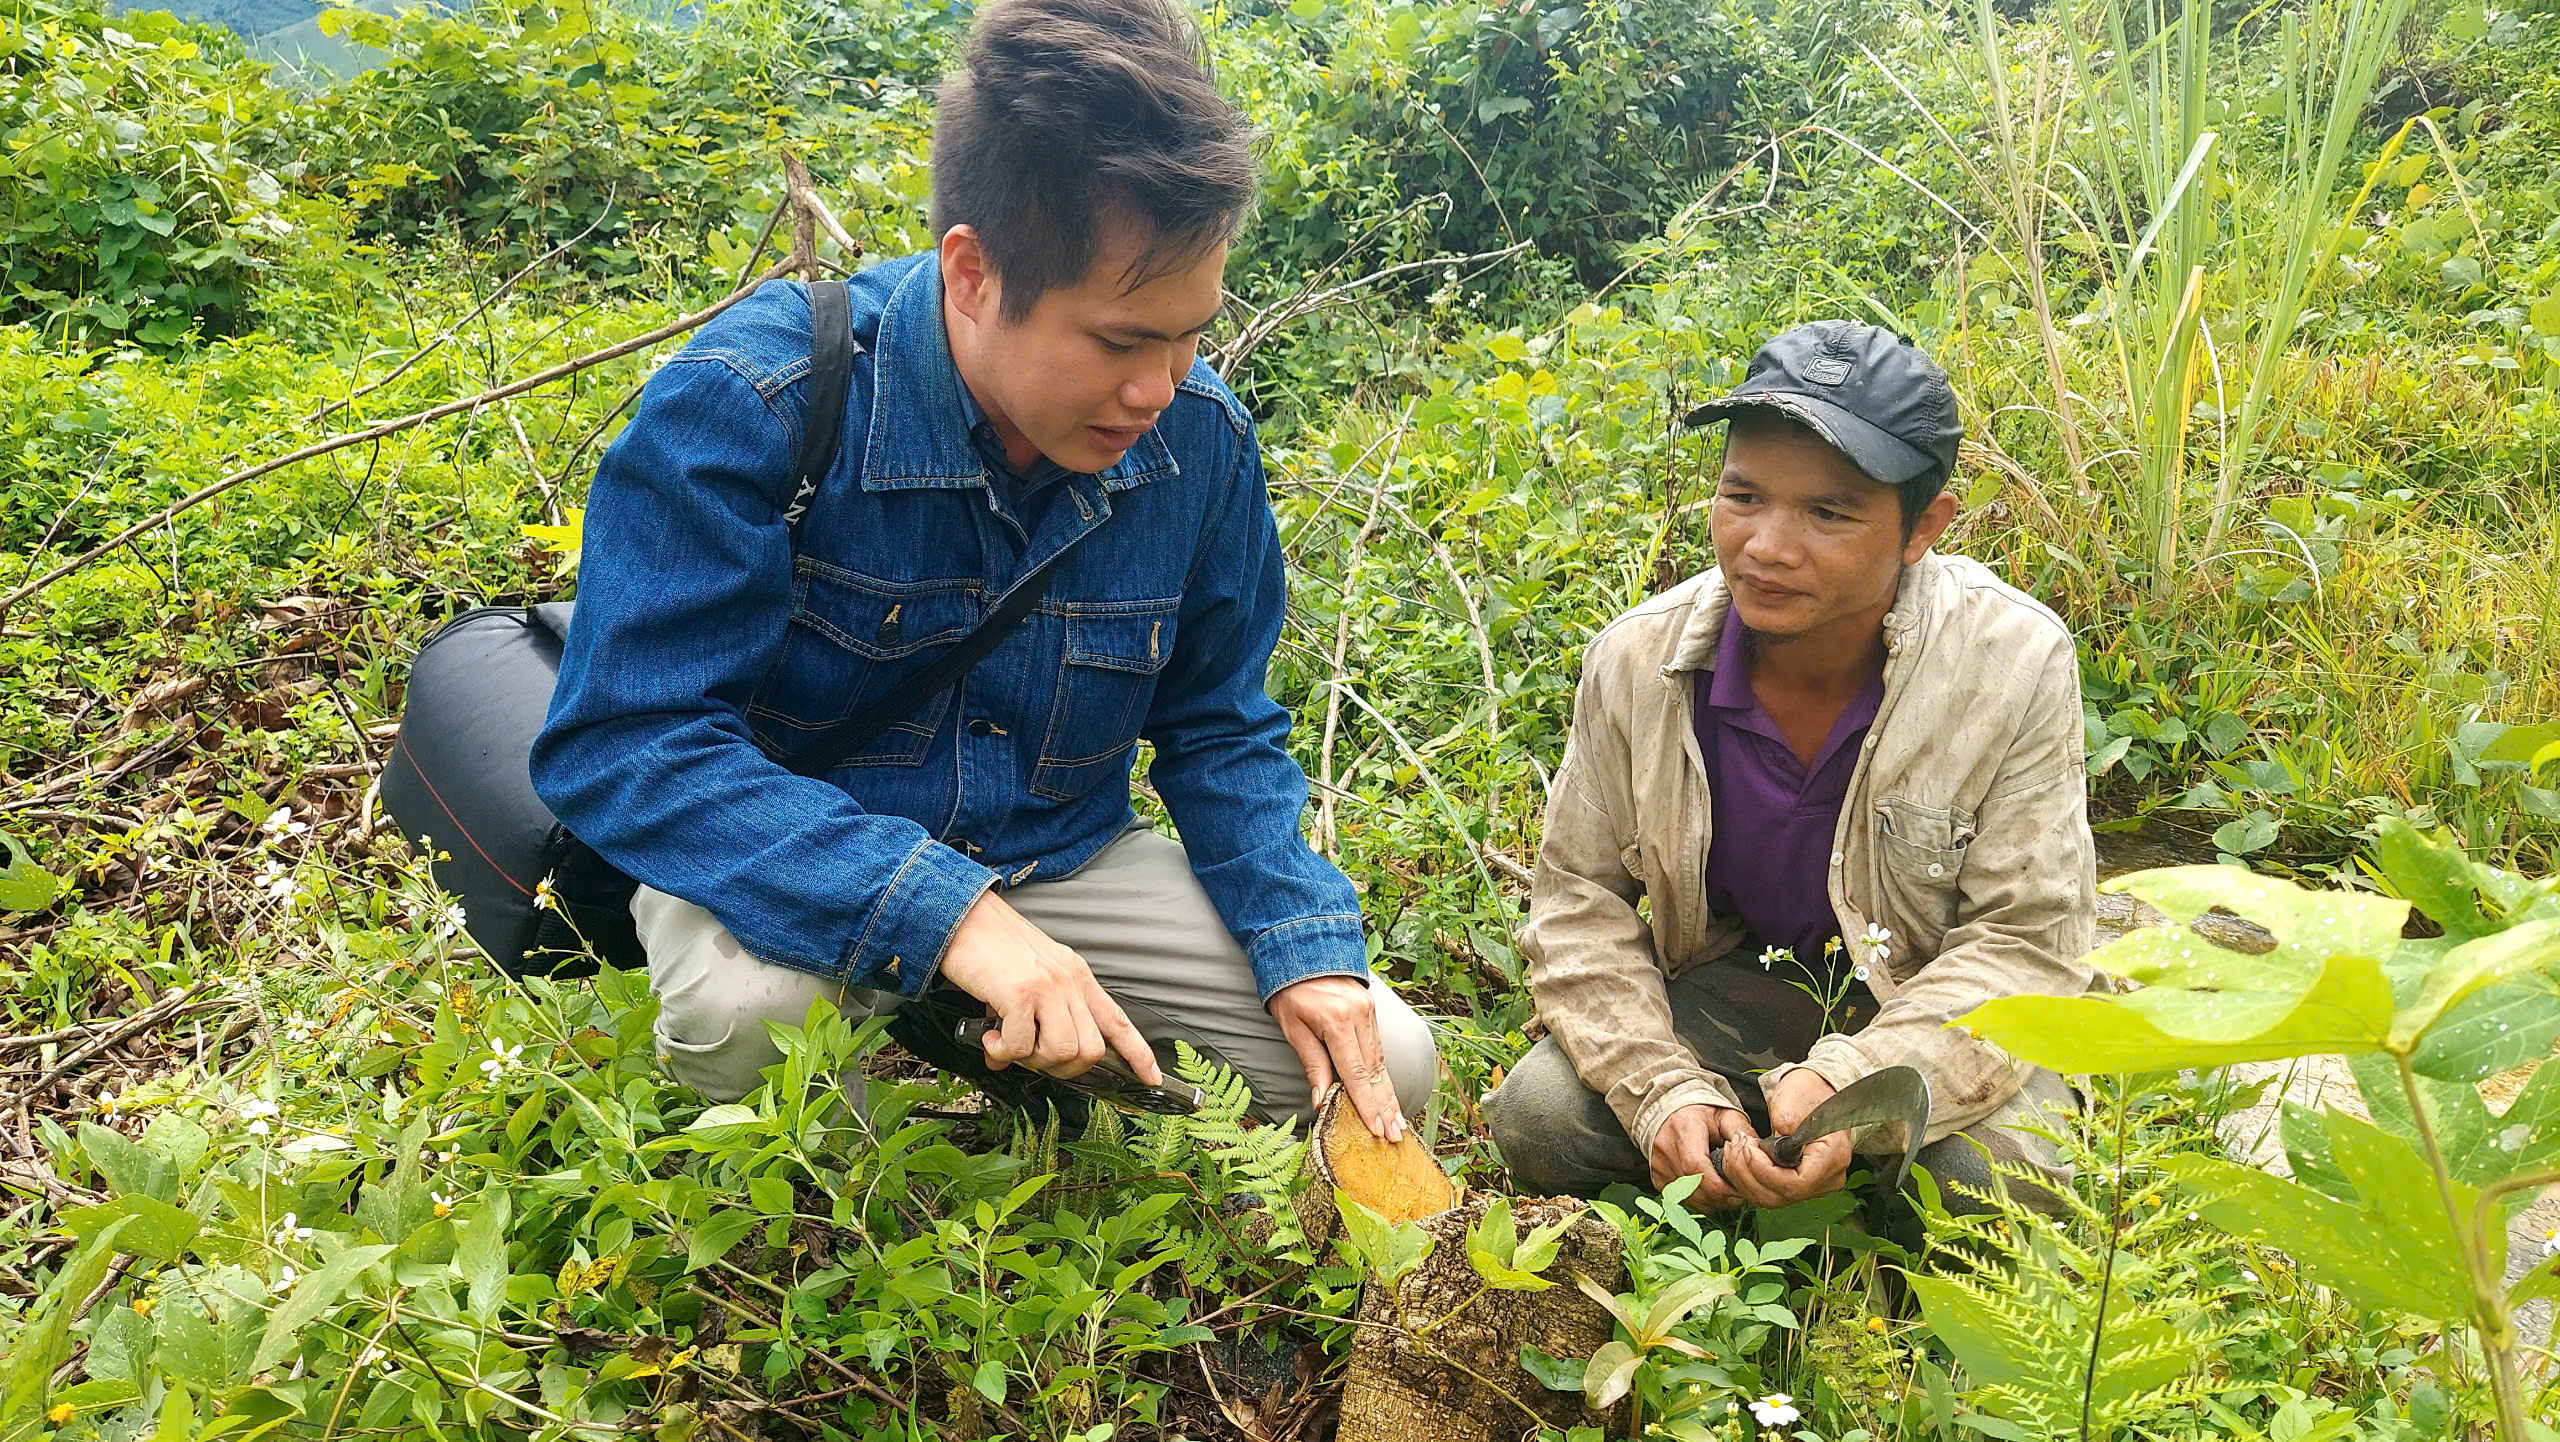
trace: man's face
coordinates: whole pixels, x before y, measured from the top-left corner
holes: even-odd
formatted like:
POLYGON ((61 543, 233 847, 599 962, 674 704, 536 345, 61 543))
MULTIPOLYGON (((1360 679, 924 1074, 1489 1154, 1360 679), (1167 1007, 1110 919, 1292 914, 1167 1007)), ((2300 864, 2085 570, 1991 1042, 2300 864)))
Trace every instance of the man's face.
POLYGON ((1194 361, 1200 335, 1221 308, 1225 246, 1219 245, 1179 269, 1127 291, 1122 280, 1138 250, 1134 238, 1115 233, 1079 283, 1045 292, 1019 322, 1003 317, 1002 284, 968 226, 947 232, 941 253, 954 352, 968 385, 1006 442, 1008 456, 1020 469, 1032 451, 1072 471, 1095 472, 1116 464, 1156 422, 1194 361))
POLYGON ((1848 625, 1862 630, 1892 604, 1902 566, 1917 561, 1953 516, 1953 501, 1943 493, 1933 501, 1911 538, 1903 535, 1898 492, 1864 474, 1841 452, 1807 429, 1747 420, 1732 425, 1712 514, 1713 537, 1719 565, 1731 591, 1735 611, 1753 632, 1775 639, 1803 638, 1848 625))

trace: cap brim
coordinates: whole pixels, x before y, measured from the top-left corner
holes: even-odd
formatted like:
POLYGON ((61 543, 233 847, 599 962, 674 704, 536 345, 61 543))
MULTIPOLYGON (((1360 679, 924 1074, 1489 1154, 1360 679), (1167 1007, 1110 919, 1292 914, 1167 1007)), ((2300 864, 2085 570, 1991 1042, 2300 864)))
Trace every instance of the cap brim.
POLYGON ((1826 399, 1800 392, 1771 390, 1725 397, 1696 407, 1684 417, 1684 424, 1694 427, 1728 419, 1747 408, 1773 409, 1810 427, 1847 456, 1870 478, 1894 486, 1925 476, 1937 466, 1937 458, 1826 399))

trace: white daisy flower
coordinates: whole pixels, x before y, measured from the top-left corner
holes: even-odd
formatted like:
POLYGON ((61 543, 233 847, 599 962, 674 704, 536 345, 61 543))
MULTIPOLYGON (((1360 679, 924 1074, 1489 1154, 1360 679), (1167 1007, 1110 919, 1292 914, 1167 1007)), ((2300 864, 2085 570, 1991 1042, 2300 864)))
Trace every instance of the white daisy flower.
POLYGON ((272 842, 283 840, 306 833, 309 829, 308 824, 294 818, 292 808, 288 806, 277 806, 259 826, 259 830, 272 842))
POLYGON ((493 1039, 491 1055, 479 1061, 479 1070, 486 1076, 494 1080, 516 1065, 522 1050, 521 1044, 510 1046, 501 1039, 493 1039))
POLYGON ((437 1218, 450 1217, 454 1206, 454 1199, 452 1195, 440 1192, 432 1192, 433 1210, 437 1218))
POLYGON ((297 1225, 297 1215, 287 1211, 283 1216, 274 1238, 275 1246, 282 1247, 294 1242, 309 1242, 314 1234, 312 1227, 297 1225))
POLYGON ((1748 1404, 1756 1421, 1763 1427, 1781 1426, 1799 1420, 1801 1413, 1793 1404, 1794 1400, 1790 1394, 1773 1393, 1748 1404))
POLYGON ((271 1294, 281 1294, 291 1288, 299 1274, 293 1266, 286 1264, 279 1267, 277 1276, 271 1284, 269 1290, 271 1294))
POLYGON ((2542 1250, 2545 1257, 2560 1255, 2560 1228, 2554 1228, 2545 1232, 2542 1239, 2542 1250))
POLYGON ((278 861, 269 859, 255 879, 254 884, 272 900, 280 902, 290 902, 300 889, 291 871, 278 861))
POLYGON ((268 1135, 271 1130, 270 1121, 280 1115, 280 1109, 276 1103, 260 1098, 249 1098, 238 1103, 236 1109, 239 1115, 247 1121, 247 1132, 251 1135, 261 1136, 268 1135))
POLYGON ((462 903, 456 901, 447 904, 440 909, 439 918, 450 931, 458 933, 466 929, 468 922, 467 913, 462 903))
POLYGON ((1764 948, 1758 959, 1765 971, 1771 969, 1777 962, 1794 960, 1791 951, 1774 946, 1764 948))
POLYGON ((360 1356, 356 1363, 357 1368, 379 1367, 387 1371, 389 1367, 388 1356, 382 1348, 377 1345, 369 1345, 365 1352, 360 1356))
POLYGON ((534 903, 537 909, 549 910, 558 908, 558 899, 550 878, 546 877, 538 882, 534 896, 534 903))

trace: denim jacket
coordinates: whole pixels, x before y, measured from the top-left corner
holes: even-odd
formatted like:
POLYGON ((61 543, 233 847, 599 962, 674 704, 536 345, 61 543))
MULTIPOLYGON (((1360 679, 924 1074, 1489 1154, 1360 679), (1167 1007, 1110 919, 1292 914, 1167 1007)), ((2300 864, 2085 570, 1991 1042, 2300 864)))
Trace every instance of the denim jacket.
POLYGON ((946 340, 939 269, 930 254, 876 265, 850 280, 856 353, 840 449, 795 537, 782 519, 804 423, 812 319, 804 287, 773 283, 708 324, 648 381, 636 415, 603 458, 588 501, 578 602, 549 719, 531 755, 535 789, 570 830, 637 880, 707 908, 756 956, 865 987, 914 995, 929 982, 961 917, 985 890, 1071 874, 1132 823, 1129 776, 1140 737, 1156 748, 1149 779, 1181 830, 1195 873, 1252 962, 1263 997, 1316 974, 1367 975, 1357 900, 1347 879, 1303 839, 1306 776, 1284 749, 1290 718, 1263 690, 1285 603, 1281 551, 1251 419, 1210 370, 1195 364, 1153 429, 1110 470, 1063 476, 1028 534, 1002 501, 969 434, 963 387, 946 340), (1018 579, 1068 546, 1039 608, 957 685, 931 698, 822 778, 799 777, 771 758, 906 685, 995 608, 1018 579))

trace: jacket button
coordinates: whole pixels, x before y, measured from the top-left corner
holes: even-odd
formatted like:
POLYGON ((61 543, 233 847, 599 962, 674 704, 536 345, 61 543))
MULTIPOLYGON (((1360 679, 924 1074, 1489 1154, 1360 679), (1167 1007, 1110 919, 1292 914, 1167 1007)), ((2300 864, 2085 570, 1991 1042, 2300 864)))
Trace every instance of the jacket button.
POLYGON ((968 734, 973 737, 985 737, 993 733, 995 728, 991 722, 984 718, 977 718, 970 721, 967 726, 968 734))
POLYGON ((1938 863, 1931 863, 1927 869, 1927 874, 1934 879, 1943 875, 1943 865, 1938 863))
POLYGON ((1836 867, 1842 864, 1844 860, 1844 852, 1834 850, 1829 856, 1829 864, 1836 867))

